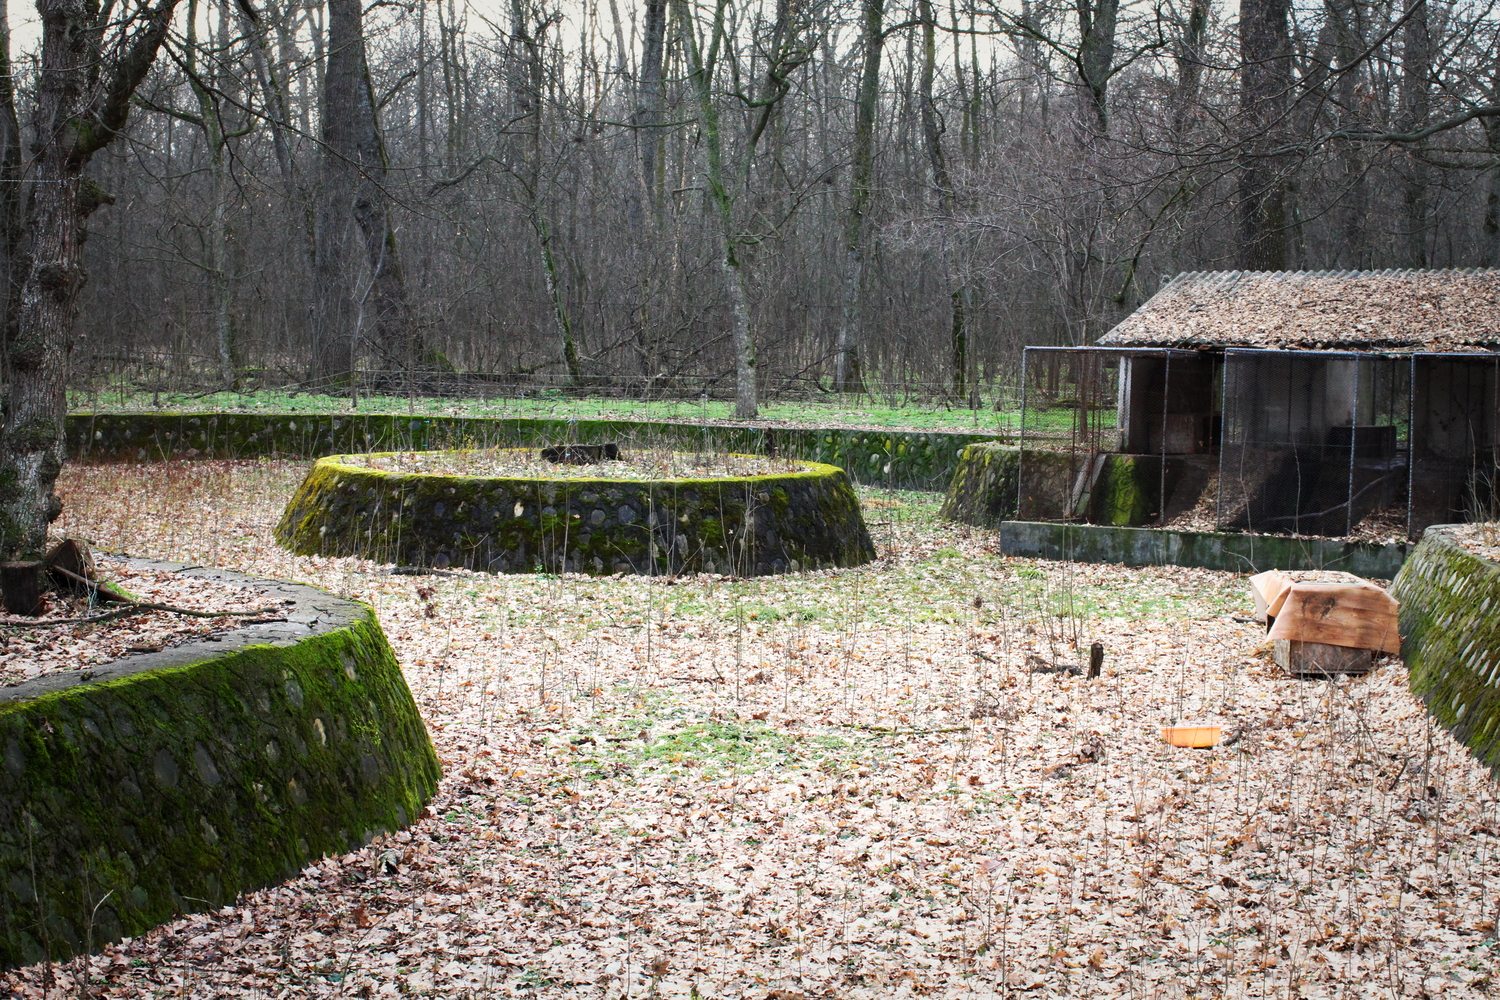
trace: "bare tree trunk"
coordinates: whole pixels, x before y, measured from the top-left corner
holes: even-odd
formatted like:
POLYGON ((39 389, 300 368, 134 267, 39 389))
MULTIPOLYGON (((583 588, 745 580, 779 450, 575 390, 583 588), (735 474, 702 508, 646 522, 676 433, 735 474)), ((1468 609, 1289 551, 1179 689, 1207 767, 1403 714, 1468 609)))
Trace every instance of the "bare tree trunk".
POLYGON ((1191 113, 1199 105, 1202 77, 1205 39, 1210 11, 1210 0, 1190 0, 1188 16, 1181 35, 1176 56, 1177 77, 1173 108, 1173 138, 1179 145, 1184 141, 1191 113))
MULTIPOLYGON (((1401 93, 1401 117, 1404 129, 1413 130, 1426 124, 1430 110, 1432 55, 1429 22, 1429 8, 1426 0, 1416 0, 1411 7, 1403 34, 1401 93)), ((1428 225, 1428 168, 1421 158, 1423 143, 1417 143, 1408 149, 1402 196, 1405 219, 1403 238, 1405 265, 1414 268, 1425 268, 1428 264, 1426 241, 1428 225)))
POLYGON ((240 366, 233 319, 233 291, 228 271, 229 231, 227 201, 229 186, 225 161, 225 136, 217 105, 198 65, 198 40, 197 36, 198 0, 189 0, 183 56, 190 85, 198 104, 198 115, 195 120, 203 134, 208 153, 210 190, 208 255, 203 267, 208 277, 212 305, 210 325, 218 360, 221 379, 226 389, 238 389, 240 366))
POLYGON ((962 399, 967 396, 968 348, 965 302, 967 292, 962 282, 955 277, 949 234, 956 217, 956 200, 942 144, 942 123, 936 107, 933 90, 936 70, 936 22, 931 0, 919 0, 918 11, 922 26, 922 61, 919 85, 923 134, 942 218, 942 257, 949 289, 951 386, 955 398, 962 399))
MULTIPOLYGON (((432 364, 410 309, 395 233, 391 221, 386 154, 380 132, 366 56, 360 0, 328 0, 328 48, 323 111, 324 165, 324 203, 319 226, 333 226, 318 239, 320 252, 326 248, 336 257, 347 256, 347 226, 338 218, 348 213, 359 229, 370 274, 370 301, 374 315, 370 340, 384 367, 401 373, 432 364)), ((361 329, 364 310, 349 309, 361 329)), ((351 339, 363 335, 360 328, 345 336, 351 339)))
POLYGON ((862 392, 864 388, 860 347, 860 300, 867 233, 866 215, 872 195, 875 127, 878 108, 880 66, 884 40, 883 29, 884 0, 864 0, 862 18, 863 63, 855 110, 850 201, 845 223, 844 246, 845 257, 839 331, 837 335, 833 388, 835 392, 862 392))
MULTIPOLYGON (((1370 248, 1367 233, 1369 202, 1368 166, 1359 143, 1344 138, 1338 142, 1337 153, 1338 176, 1342 190, 1340 221, 1341 237, 1335 258, 1340 267, 1362 269, 1370 267, 1370 248)), ((1327 0, 1326 5, 1330 17, 1337 25, 1337 60, 1339 66, 1351 66, 1366 44, 1360 0, 1327 0)), ((1361 88, 1361 69, 1351 68, 1340 74, 1334 90, 1340 123, 1356 120, 1361 88)))
POLYGON ((1496 162, 1486 170, 1486 183, 1485 206, 1481 230, 1480 263, 1486 267, 1500 267, 1500 119, 1485 119, 1485 133, 1489 149, 1496 162))
POLYGON ((519 183, 527 217, 537 241, 537 251, 543 271, 563 360, 571 383, 578 386, 583 381, 579 353, 565 293, 557 268, 551 228, 547 221, 544 200, 542 163, 544 118, 543 104, 545 72, 540 35, 546 25, 539 13, 534 17, 527 0, 511 0, 511 37, 512 53, 509 66, 514 113, 508 129, 522 141, 515 158, 521 167, 511 169, 519 183))
POLYGON ((688 63, 688 75, 698 103, 699 122, 706 152, 705 178, 711 207, 716 223, 717 255, 729 305, 735 370, 736 394, 735 416, 739 419, 754 419, 758 414, 758 391, 756 381, 756 354, 744 277, 737 250, 732 196, 726 186, 719 116, 713 93, 713 75, 724 39, 727 0, 717 1, 708 54, 704 55, 686 0, 674 0, 683 32, 688 63))
POLYGON ((1077 57, 1077 72, 1093 121, 1092 128, 1101 136, 1107 136, 1110 130, 1108 99, 1108 87, 1115 69, 1114 60, 1119 9, 1119 0, 1096 0, 1091 4, 1086 2, 1077 4, 1078 25, 1080 41, 1077 57))
POLYGON ((104 36, 111 26, 87 0, 40 0, 42 48, 30 173, 31 187, 26 229, 31 241, 17 304, 17 330, 11 344, 5 425, 0 430, 0 559, 35 558, 45 548, 47 526, 62 510, 53 488, 64 458, 67 374, 74 343, 77 297, 88 276, 80 260, 89 214, 112 198, 82 174, 94 154, 114 140, 127 120, 130 99, 149 70, 167 32, 177 0, 164 0, 129 17, 107 47, 104 36))
POLYGON ((1240 12, 1241 88, 1241 156, 1239 186, 1240 266, 1247 270, 1285 270, 1291 265, 1291 245, 1284 157, 1274 153, 1279 146, 1291 83, 1291 61, 1289 31, 1289 0, 1242 0, 1240 12))
POLYGON ((16 334, 17 311, 14 307, 24 263, 19 257, 23 234, 22 142, 16 107, 7 0, 0 0, 0 307, 3 311, 0 323, 0 383, 10 381, 8 356, 11 342, 16 334))
POLYGON ((636 313, 633 317, 635 346, 641 371, 650 386, 660 373, 660 338, 654 327, 656 319, 653 309, 653 255, 649 251, 660 235, 660 182, 658 176, 658 153, 662 138, 661 130, 653 127, 662 120, 663 69, 667 13, 666 0, 646 0, 639 79, 637 88, 633 135, 638 151, 640 178, 632 197, 633 247, 638 285, 636 313), (640 207, 643 201, 650 211, 643 213, 640 207))

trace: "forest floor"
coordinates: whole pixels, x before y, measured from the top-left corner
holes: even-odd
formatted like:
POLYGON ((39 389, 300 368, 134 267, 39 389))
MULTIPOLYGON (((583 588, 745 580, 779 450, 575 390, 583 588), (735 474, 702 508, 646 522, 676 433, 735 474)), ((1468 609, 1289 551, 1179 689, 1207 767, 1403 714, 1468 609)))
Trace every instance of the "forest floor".
POLYGON ((1481 998, 1496 990, 1500 808, 1491 778, 1410 696, 1399 660, 1355 680, 1291 681, 1269 664, 1243 576, 1171 567, 1144 570, 1002 558, 995 533, 937 522, 938 495, 860 490, 881 559, 861 569, 745 580, 452 575, 405 578, 358 560, 290 557, 271 543, 271 528, 309 463, 264 461, 68 468, 64 530, 109 548, 311 582, 376 606, 446 768, 436 799, 415 826, 215 911, 187 916, 87 960, 0 974, 0 995, 76 997, 81 976, 94 996, 749 997, 1426 997, 1481 998), (1210 750, 1172 749, 1157 728, 1178 721, 1226 726, 1225 744, 1210 750), (1080 662, 1094 640, 1107 647, 1103 679, 1030 671, 1027 664, 1080 662))

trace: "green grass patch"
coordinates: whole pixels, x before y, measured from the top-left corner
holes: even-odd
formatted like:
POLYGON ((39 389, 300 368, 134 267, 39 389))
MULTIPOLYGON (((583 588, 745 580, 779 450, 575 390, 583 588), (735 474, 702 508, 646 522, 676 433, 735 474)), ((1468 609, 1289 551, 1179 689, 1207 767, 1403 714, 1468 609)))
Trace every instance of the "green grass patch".
MULTIPOLYGON (((70 393, 69 402, 71 410, 104 410, 112 412, 262 412, 322 414, 351 412, 423 416, 540 417, 586 420, 590 419, 655 420, 733 422, 733 402, 725 400, 650 400, 581 396, 552 391, 517 398, 461 399, 438 397, 363 396, 352 402, 348 397, 266 390, 250 394, 224 392, 207 394, 155 393, 128 389, 70 393)), ((1002 409, 995 409, 995 393, 978 409, 877 400, 866 397, 833 397, 829 401, 765 402, 760 407, 759 421, 825 427, 865 427, 895 430, 945 430, 1004 434, 1020 431, 1020 411, 1010 404, 1008 391, 1001 390, 1002 409)))

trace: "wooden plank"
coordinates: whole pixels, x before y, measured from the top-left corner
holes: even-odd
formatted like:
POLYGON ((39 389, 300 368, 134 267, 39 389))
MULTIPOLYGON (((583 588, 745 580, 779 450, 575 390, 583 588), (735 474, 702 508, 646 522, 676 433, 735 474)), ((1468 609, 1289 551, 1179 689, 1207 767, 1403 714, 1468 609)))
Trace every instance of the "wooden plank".
POLYGON ((1269 617, 1274 617, 1275 612, 1270 610, 1273 603, 1279 609, 1281 599, 1292 584, 1291 580, 1277 570, 1269 570, 1248 578, 1253 598, 1255 617, 1262 622, 1267 622, 1269 617))
POLYGON ((1268 635, 1272 639, 1300 640, 1399 654, 1398 603, 1384 590, 1369 583, 1349 584, 1294 583, 1286 593, 1268 635))
POLYGON ((1274 661, 1294 676, 1303 677, 1325 677, 1340 674, 1365 674, 1373 668, 1373 655, 1371 649, 1361 649, 1324 643, 1277 639, 1273 645, 1274 661))

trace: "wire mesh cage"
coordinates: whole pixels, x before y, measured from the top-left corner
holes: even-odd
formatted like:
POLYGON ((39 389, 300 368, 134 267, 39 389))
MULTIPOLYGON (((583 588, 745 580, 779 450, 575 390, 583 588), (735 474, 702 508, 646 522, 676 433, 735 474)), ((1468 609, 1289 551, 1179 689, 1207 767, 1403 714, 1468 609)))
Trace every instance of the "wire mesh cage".
POLYGON ((1405 534, 1408 469, 1410 368, 1403 359, 1369 353, 1250 350, 1227 350, 1223 379, 1223 425, 1216 518, 1220 529, 1345 537, 1355 532, 1405 534))
POLYGON ((1022 435, 1018 515, 1022 520, 1067 521, 1137 525, 1161 525, 1196 505, 1215 467, 1210 457, 1216 438, 1217 359, 1197 351, 1156 349, 1071 348, 1028 348, 1024 354, 1022 435))
POLYGON ((1429 526, 1442 523, 1500 520, 1500 376, 1500 355, 1417 354, 1411 357, 1411 464, 1408 536, 1417 540, 1429 526))

